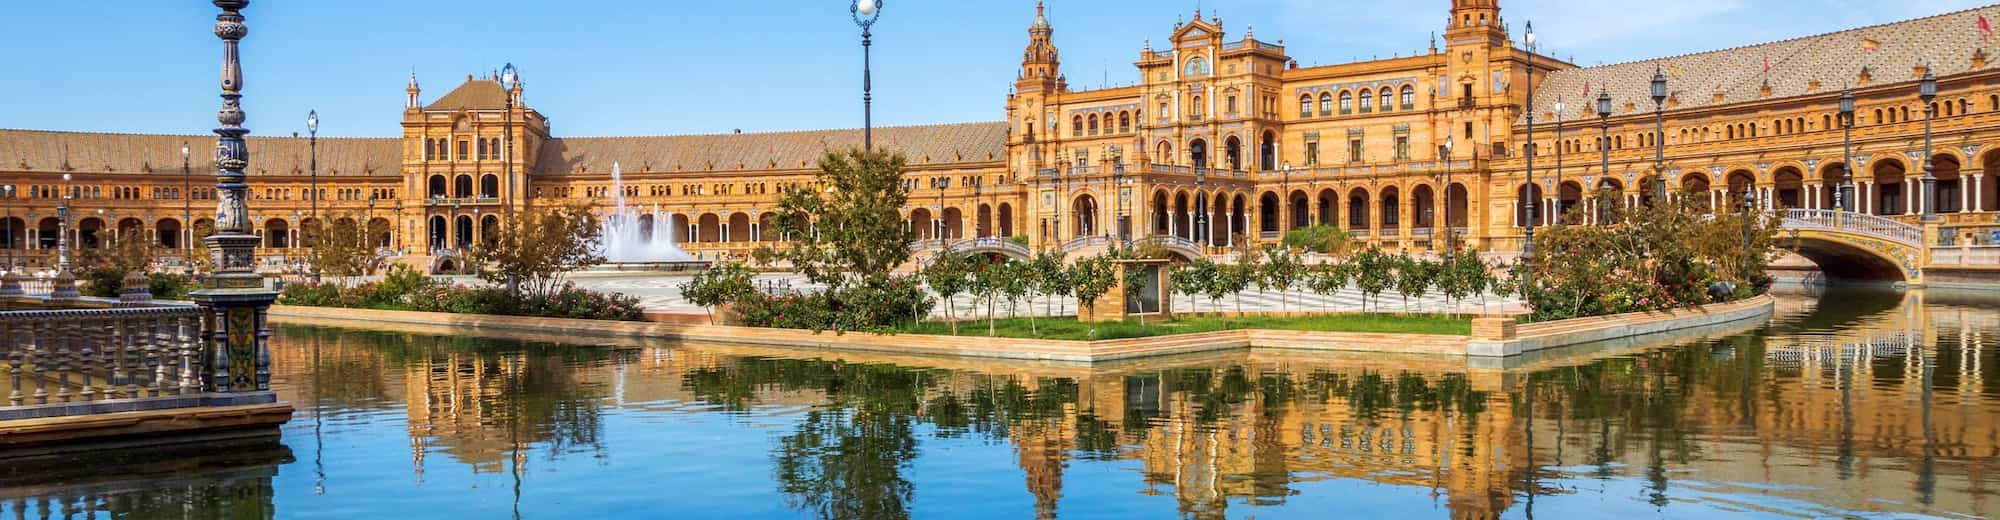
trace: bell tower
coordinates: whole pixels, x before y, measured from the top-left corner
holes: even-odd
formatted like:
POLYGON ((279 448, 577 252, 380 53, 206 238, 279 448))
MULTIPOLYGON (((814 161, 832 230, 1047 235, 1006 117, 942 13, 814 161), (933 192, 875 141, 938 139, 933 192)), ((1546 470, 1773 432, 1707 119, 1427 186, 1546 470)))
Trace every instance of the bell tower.
POLYGON ((1029 29, 1030 41, 1024 52, 1022 67, 1017 83, 1017 90, 1025 92, 1032 90, 1052 91, 1057 89, 1060 77, 1059 54, 1051 39, 1053 30, 1045 15, 1045 7, 1038 1, 1036 19, 1029 29))

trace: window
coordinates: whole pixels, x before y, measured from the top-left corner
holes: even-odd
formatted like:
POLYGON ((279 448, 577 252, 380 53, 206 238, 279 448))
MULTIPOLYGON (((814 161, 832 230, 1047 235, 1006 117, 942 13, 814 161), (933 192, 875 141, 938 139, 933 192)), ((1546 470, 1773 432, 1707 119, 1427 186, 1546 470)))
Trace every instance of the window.
POLYGON ((1989 96, 1989 111, 2000 111, 2000 94, 1999 94, 1989 96))
POLYGON ((1350 138, 1349 143, 1349 162, 1362 162, 1362 153, 1363 147, 1361 138, 1350 138))
POLYGON ((1409 147, 1409 136, 1397 136, 1395 139, 1395 152, 1397 160, 1410 160, 1409 147))
POLYGON ((1302 95, 1299 99, 1299 117, 1303 118, 1310 117, 1312 114, 1313 103, 1310 95, 1302 95))
POLYGON ((1414 101, 1415 89, 1410 85, 1406 85, 1402 87, 1400 94, 1402 109, 1407 110, 1414 109, 1414 101))
POLYGON ((1238 112, 1237 107, 1237 97, 1233 95, 1226 97, 1226 114, 1235 114, 1238 112))
POLYGON ((1379 91, 1379 99, 1378 104, 1381 110, 1385 112, 1391 110, 1392 102, 1392 95, 1390 89, 1385 88, 1379 91))
POLYGON ((1073 116, 1073 127, 1072 136, 1079 136, 1083 135, 1084 127, 1084 121, 1082 116, 1073 116))
POLYGON ((1168 103, 1163 101, 1159 103, 1158 112, 1163 120, 1168 117, 1168 114, 1170 114, 1169 107, 1168 103))
POLYGON ((1330 93, 1322 93, 1319 98, 1319 112, 1321 116, 1328 116, 1332 115, 1332 97, 1330 93))
POLYGON ((1373 98, 1371 95, 1371 91, 1364 89, 1359 93, 1360 109, 1360 113, 1368 113, 1372 111, 1373 103, 1373 98))
POLYGON ((1205 115, 1203 99, 1201 96, 1194 96, 1191 101, 1190 112, 1192 119, 1199 120, 1205 115))
POLYGON ((461 160, 468 158, 469 156, 470 141, 460 140, 457 144, 457 158, 461 160))
POLYGON ((1353 99, 1353 93, 1344 91, 1340 93, 1339 102, 1340 114, 1345 115, 1352 113, 1353 99))
POLYGON ((491 152, 489 151, 488 142, 484 139, 479 139, 476 145, 477 155, 477 159, 482 160, 488 159, 491 152))
POLYGON ((1099 121, 1097 116, 1093 114, 1087 117, 1087 123, 1088 133, 1091 135, 1095 135, 1099 133, 1099 121))
POLYGON ((1473 139, 1473 123, 1469 121, 1464 123, 1463 130, 1463 138, 1469 140, 1473 139))
POLYGON ((1125 133, 1130 131, 1131 115, 1129 112, 1121 112, 1119 115, 1119 133, 1125 133))
POLYGON ((1316 165, 1319 161, 1319 143, 1315 141, 1306 143, 1305 158, 1306 165, 1316 165))
POLYGON ((427 161, 434 159, 435 151, 435 141, 425 138, 424 145, 423 159, 427 161))

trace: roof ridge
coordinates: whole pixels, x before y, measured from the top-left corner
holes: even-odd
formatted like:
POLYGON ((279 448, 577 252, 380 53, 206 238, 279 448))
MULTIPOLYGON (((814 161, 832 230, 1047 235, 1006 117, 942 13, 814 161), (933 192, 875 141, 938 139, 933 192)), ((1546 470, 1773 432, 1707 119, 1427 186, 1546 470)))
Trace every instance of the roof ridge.
POLYGON ((1918 22, 1968 13, 1996 7, 2000 7, 2000 3, 1995 3, 1926 16, 1911 18, 1794 37, 1722 48, 1657 57, 1637 59, 1587 67, 1579 67, 1552 72, 1551 74, 1594 69, 1600 69, 1649 62, 1659 62, 1696 56, 1728 52, 1757 47, 1825 37, 1874 29, 1895 25, 1918 22))
MULTIPOLYGON (((0 127, 0 132, 13 132, 86 136, 137 137, 160 137, 203 138, 212 139, 218 137, 213 134, 152 133, 86 130, 72 130, 9 128, 0 127)), ((318 136, 319 140, 401 140, 401 137, 333 136, 318 136)), ((290 139, 294 137, 287 135, 260 135, 252 134, 245 137, 249 139, 290 139)), ((297 139, 307 139, 304 135, 297 139)))
MULTIPOLYGON (((831 128, 765 131, 736 133, 653 134, 600 136, 574 136, 552 137, 553 140, 574 139, 642 139, 688 137, 734 137, 792 135, 828 132, 863 131, 861 127, 844 127, 842 128, 831 128)), ((1006 125, 1005 121, 994 120, 990 121, 976 121, 886 126, 875 126, 873 130, 929 129, 936 128, 993 125, 1006 125)))

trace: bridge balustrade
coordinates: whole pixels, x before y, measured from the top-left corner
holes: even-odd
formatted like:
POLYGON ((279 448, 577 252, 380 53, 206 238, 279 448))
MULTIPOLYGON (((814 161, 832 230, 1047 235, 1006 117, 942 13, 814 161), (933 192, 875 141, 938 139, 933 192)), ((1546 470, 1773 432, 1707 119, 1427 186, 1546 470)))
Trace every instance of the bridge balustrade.
POLYGON ((1884 217, 1844 211, 1821 209, 1787 209, 1783 215, 1783 226, 1789 228, 1815 228, 1856 234, 1888 240, 1919 248, 1924 240, 1922 228, 1884 217))
POLYGON ((0 369, 5 371, 4 401, 0 401, 0 420, 20 419, 197 406, 203 401, 183 399, 200 391, 210 376, 209 356, 200 341, 203 310, 193 305, 171 304, 132 308, 11 311, 0 312, 0 369))

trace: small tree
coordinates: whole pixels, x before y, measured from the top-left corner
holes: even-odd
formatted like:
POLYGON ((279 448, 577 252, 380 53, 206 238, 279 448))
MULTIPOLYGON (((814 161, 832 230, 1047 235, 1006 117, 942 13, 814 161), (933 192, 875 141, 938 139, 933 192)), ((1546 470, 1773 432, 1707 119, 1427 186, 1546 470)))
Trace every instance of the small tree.
POLYGON ((751 280, 751 273, 745 265, 739 262, 726 262, 712 267, 679 286, 683 298, 693 304, 701 306, 707 311, 711 324, 715 323, 714 307, 740 301, 756 292, 751 280))
MULTIPOLYGON (((325 236, 317 236, 308 254, 309 261, 325 276, 349 277, 367 274, 374 257, 374 250, 368 246, 367 233, 362 229, 354 215, 329 215, 333 220, 333 225, 327 227, 325 236)), ((304 229, 317 234, 320 226, 316 219, 308 221, 304 229)))
POLYGON ((931 264, 924 269, 921 274, 925 284, 945 301, 947 318, 954 336, 958 335, 958 322, 955 316, 954 296, 965 292, 971 284, 969 273, 970 264, 975 258, 947 248, 933 257, 931 264))
POLYGON ((1246 290, 1253 284, 1258 284, 1261 278, 1261 267, 1258 261, 1261 256, 1247 251, 1239 253, 1237 263, 1226 270, 1227 275, 1219 278, 1225 282, 1224 288, 1228 294, 1233 295, 1236 310, 1239 315, 1243 314, 1241 303, 1241 293, 1246 290))
POLYGON ((1351 236, 1344 230, 1325 224, 1317 224, 1308 227, 1296 228, 1286 233, 1282 241, 1282 245, 1296 251, 1307 251, 1335 257, 1344 257, 1352 246, 1351 236))
POLYGON ((1443 293, 1452 309, 1452 313, 1456 313, 1458 302, 1470 294, 1470 273, 1465 268, 1465 257, 1473 255, 1451 255, 1444 259, 1442 263, 1438 266, 1435 278, 1435 285, 1438 290, 1443 293))
POLYGON ((989 322, 989 336, 997 335, 997 318, 994 311, 995 298, 1005 287, 1005 278, 1010 275, 1009 270, 1005 264, 1006 259, 1000 258, 989 260, 983 257, 974 256, 972 278, 969 289, 977 298, 986 301, 986 316, 989 322))
MULTIPOLYGON (((1108 291, 1117 282, 1115 270, 1110 257, 1103 255, 1079 260, 1068 269, 1065 278, 1070 284, 1082 307, 1087 315, 1094 315, 1095 306, 1098 299, 1108 291)), ((1085 319, 1089 322, 1088 337, 1094 340, 1096 328, 1094 319, 1085 319)))
POLYGON ((1430 261, 1413 257, 1404 252, 1396 258, 1397 270, 1398 274, 1396 288, 1403 298, 1403 305, 1405 313, 1409 311, 1409 299, 1414 296, 1420 298, 1426 294, 1433 283, 1437 273, 1436 264, 1430 261))
POLYGON ((1265 266, 1262 272, 1265 285, 1280 291, 1281 310, 1289 311, 1288 295, 1297 286, 1305 271, 1303 263, 1298 254, 1288 249, 1268 248, 1265 250, 1266 260, 1265 266))
MULTIPOLYGON (((1323 262, 1312 267, 1306 279, 1309 289, 1315 293, 1326 297, 1326 301, 1332 301, 1337 294, 1339 290, 1346 287, 1348 283, 1349 274, 1345 263, 1323 262)), ((1327 310, 1324 304, 1322 310, 1327 310)))
POLYGON ((1371 247, 1355 256, 1354 261, 1354 277, 1357 288, 1364 294, 1363 311, 1367 310, 1371 301, 1382 292, 1395 285, 1395 275, 1390 257, 1371 247))
POLYGON ((147 272, 155 260, 154 251, 141 234, 134 231, 120 233, 113 231, 109 244, 95 248, 77 248, 75 276, 84 284, 80 289, 84 295, 103 297, 117 297, 122 287, 124 278, 131 272, 147 272))
POLYGON ((1193 261, 1174 270, 1170 276, 1174 286, 1175 292, 1188 296, 1191 307, 1197 296, 1206 294, 1214 280, 1215 264, 1205 258, 1198 258, 1193 261))
POLYGON ((1046 251, 1036 255, 1031 261, 1035 290, 1045 296, 1045 315, 1054 316, 1054 312, 1049 310, 1050 305, 1061 305, 1055 301, 1065 298, 1073 291, 1065 279, 1066 273, 1064 266, 1065 254, 1059 251, 1046 251))
POLYGON ((498 237, 474 250, 473 263, 487 267, 480 272, 481 278, 491 283, 503 283, 509 280, 520 280, 517 297, 545 298, 562 288, 566 274, 600 264, 606 259, 600 254, 601 232, 596 215, 583 203, 578 202, 531 210, 503 223, 498 237))
MULTIPOLYGON (((1034 267, 1030 262, 1008 261, 1001 265, 999 293, 1009 302, 1010 319, 1018 316, 1018 303, 1030 293, 1034 286, 1034 267)), ((1032 334, 1039 336, 1038 327, 1034 319, 1031 305, 1031 312, 1029 318, 1032 334)))
POLYGON ((913 238, 899 210, 908 200, 902 176, 905 160, 900 154, 852 149, 844 152, 827 152, 820 160, 815 183, 786 191, 773 215, 770 231, 791 238, 786 242, 760 248, 759 258, 786 260, 807 279, 836 291, 869 275, 888 272, 910 259, 909 245, 913 238))

